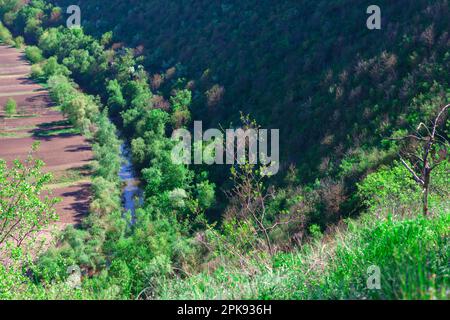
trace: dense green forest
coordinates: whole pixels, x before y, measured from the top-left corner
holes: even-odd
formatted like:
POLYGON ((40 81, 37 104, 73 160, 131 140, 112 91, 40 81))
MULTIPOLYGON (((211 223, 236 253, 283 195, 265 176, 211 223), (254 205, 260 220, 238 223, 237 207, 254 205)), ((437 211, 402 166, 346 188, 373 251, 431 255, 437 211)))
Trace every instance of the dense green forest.
MULTIPOLYGON (((92 182, 93 200, 80 228, 70 227, 60 234, 58 244, 32 259, 9 239, 0 237, 1 264, 0 269, 0 298, 53 299, 181 299, 448 299, 450 265, 449 164, 448 155, 450 84, 450 16, 448 0, 381 1, 383 29, 370 31, 366 26, 368 1, 251 1, 159 1, 88 1, 0 0, 0 42, 22 48, 32 65, 32 77, 47 87, 53 100, 76 128, 92 141, 95 160, 92 182), (214 166, 174 164, 171 159, 173 129, 193 127, 193 120, 202 120, 205 127, 233 128, 240 125, 280 129, 281 172, 272 177, 262 177, 259 165, 214 166), (120 140, 130 146, 133 163, 144 186, 144 203, 134 216, 121 212, 120 140), (83 28, 66 28, 66 6, 79 2, 83 28), (67 284, 67 267, 79 265, 84 279, 77 290, 67 284), (374 266, 381 270, 381 289, 374 290, 367 287, 368 270, 374 266)), ((34 184, 33 175, 20 175, 26 166, 38 177, 43 164, 33 161, 10 168, 0 160, 0 210, 16 215, 7 199, 15 192, 8 179, 30 180, 34 184)), ((36 198, 33 202, 52 211, 52 201, 41 202, 36 198)), ((51 176, 44 175, 40 188, 51 176)))

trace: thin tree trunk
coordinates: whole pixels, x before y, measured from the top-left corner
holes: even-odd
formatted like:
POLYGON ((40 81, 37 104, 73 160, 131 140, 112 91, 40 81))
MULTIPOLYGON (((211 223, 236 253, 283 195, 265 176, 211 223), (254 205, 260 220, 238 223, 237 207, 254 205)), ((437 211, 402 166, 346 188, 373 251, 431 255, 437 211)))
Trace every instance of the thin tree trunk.
POLYGON ((424 188, 423 195, 423 213, 426 217, 427 216, 429 215, 428 204, 428 188, 424 188))
POLYGON ((427 164, 424 171, 424 178, 423 197, 423 214, 426 216, 430 215, 429 214, 428 199, 429 195, 429 191, 430 181, 431 171, 427 164))
POLYGON ((267 247, 268 245, 268 248, 270 256, 274 255, 273 254, 273 251, 270 239, 268 233, 266 229, 263 230, 265 236, 267 247))

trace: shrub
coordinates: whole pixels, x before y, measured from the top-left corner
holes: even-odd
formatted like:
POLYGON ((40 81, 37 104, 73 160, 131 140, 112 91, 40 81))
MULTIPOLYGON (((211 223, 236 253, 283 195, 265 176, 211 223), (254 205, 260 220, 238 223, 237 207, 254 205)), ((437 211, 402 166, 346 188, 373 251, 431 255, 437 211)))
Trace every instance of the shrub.
POLYGON ((18 36, 14 41, 14 46, 18 49, 20 49, 24 47, 25 43, 24 38, 22 36, 18 36))
POLYGON ((13 45, 14 43, 13 38, 9 30, 0 22, 0 42, 9 45, 13 45))
POLYGON ((49 191, 44 187, 50 182, 52 178, 51 174, 44 174, 41 169, 44 165, 43 162, 33 157, 33 153, 37 150, 38 144, 34 144, 28 157, 25 161, 15 160, 9 168, 5 161, 0 159, 0 209, 1 215, 0 220, 3 226, 0 231, 0 264, 7 265, 13 260, 17 261, 21 260, 22 249, 26 252, 27 246, 32 246, 37 237, 39 231, 44 229, 52 222, 57 220, 57 216, 55 212, 54 207, 59 199, 53 199, 48 196, 44 197, 42 195, 49 191))
POLYGON ((48 78, 54 75, 70 76, 71 74, 70 70, 66 67, 63 65, 59 64, 56 57, 50 57, 46 62, 43 67, 43 70, 47 78, 48 78))
POLYGON ((42 78, 45 74, 43 70, 41 65, 39 64, 33 64, 31 68, 31 77, 34 79, 38 79, 42 78))
MULTIPOLYGON (((337 231, 332 240, 328 238, 311 242, 295 252, 278 254, 264 264, 260 263, 246 256, 239 256, 239 265, 233 265, 233 259, 227 259, 219 268, 192 275, 186 278, 158 279, 153 287, 156 299, 345 299, 448 299, 449 249, 450 244, 448 234, 450 221, 448 213, 444 211, 430 219, 420 216, 405 220, 388 219, 380 221, 368 214, 358 221, 348 221, 347 231, 337 231), (374 266, 379 267, 381 272, 380 276, 381 288, 373 291, 367 287, 368 277, 373 274, 367 270, 374 266), (243 260, 248 264, 242 269, 243 260)), ((219 257, 224 253, 215 251, 215 255, 219 257)))
POLYGON ((378 171, 367 176, 361 183, 357 184, 358 188, 358 194, 363 200, 365 205, 372 210, 391 210, 395 212, 399 212, 403 209, 409 209, 411 204, 420 198, 420 190, 412 179, 407 178, 409 173, 405 167, 400 164, 395 163, 393 167, 386 167, 382 168, 378 171))
POLYGON ((16 114, 17 110, 17 104, 15 100, 11 98, 9 98, 6 103, 5 106, 5 112, 8 117, 11 117, 16 114))
POLYGON ((122 94, 122 90, 120 85, 117 80, 109 80, 108 84, 106 89, 108 93, 108 101, 107 103, 110 111, 113 116, 117 116, 124 107, 126 103, 126 102, 122 94))
POLYGON ((34 46, 30 46, 25 49, 25 53, 28 60, 34 64, 37 63, 41 62, 43 59, 42 52, 38 47, 34 46))

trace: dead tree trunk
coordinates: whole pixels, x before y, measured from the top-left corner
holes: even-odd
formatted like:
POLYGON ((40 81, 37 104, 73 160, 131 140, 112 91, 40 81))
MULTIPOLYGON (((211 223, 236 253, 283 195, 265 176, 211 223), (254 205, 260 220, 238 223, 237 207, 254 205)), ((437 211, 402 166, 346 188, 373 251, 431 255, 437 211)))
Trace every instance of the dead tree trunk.
POLYGON ((429 167, 430 166, 426 166, 424 170, 424 176, 423 195, 423 214, 427 216, 429 215, 429 209, 428 205, 429 191, 431 175, 431 171, 429 167))
POLYGON ((438 127, 442 118, 445 118, 444 113, 450 108, 450 104, 442 108, 432 124, 431 130, 422 122, 416 130, 416 134, 412 134, 399 139, 404 140, 410 139, 418 143, 420 147, 415 148, 413 151, 400 153, 400 159, 402 163, 412 175, 413 180, 417 182, 421 186, 423 194, 422 196, 423 214, 427 216, 430 214, 429 209, 429 197, 432 171, 441 163, 443 162, 448 155, 449 142, 445 137, 437 132, 438 127), (444 149, 444 153, 440 153, 435 149, 439 144, 439 147, 444 149), (421 135, 421 130, 426 131, 426 136, 421 135), (410 166, 406 160, 411 160, 412 165, 410 166))

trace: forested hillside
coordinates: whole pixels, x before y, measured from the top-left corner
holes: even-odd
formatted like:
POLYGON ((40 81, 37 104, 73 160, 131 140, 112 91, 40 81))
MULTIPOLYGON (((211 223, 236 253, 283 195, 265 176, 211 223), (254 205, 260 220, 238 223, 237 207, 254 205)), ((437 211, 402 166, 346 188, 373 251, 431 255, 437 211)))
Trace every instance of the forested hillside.
MULTIPOLYGON (((226 1, 188 1, 184 2, 151 0, 153 1, 78 1, 82 9, 82 25, 89 33, 99 35, 112 30, 115 43, 124 42, 146 57, 142 63, 150 74, 152 90, 163 94, 171 91, 174 86, 192 89, 192 119, 204 121, 204 127, 216 127, 239 123, 240 111, 250 115, 264 128, 280 128, 281 167, 283 171, 275 179, 297 183, 313 183, 319 178, 332 185, 340 194, 335 196, 338 214, 353 210, 356 204, 347 202, 356 181, 373 169, 393 159, 395 152, 386 139, 399 130, 415 128, 419 121, 428 121, 436 108, 448 101, 449 65, 449 14, 448 1, 382 1, 378 3, 382 10, 382 29, 373 31, 366 29, 366 10, 371 1, 226 1)), ((227 179, 223 168, 209 169, 213 179, 220 187, 227 179)), ((69 1, 54 1, 60 4, 73 4, 69 1)))
POLYGON ((59 4, 80 4, 82 11, 82 25, 90 33, 99 35, 112 30, 116 41, 143 51, 146 58, 143 63, 153 76, 153 88, 164 90, 164 78, 181 78, 185 85, 193 89, 194 103, 192 109, 194 119, 200 119, 213 126, 239 120, 239 111, 250 113, 263 127, 280 128, 285 170, 292 163, 297 164, 299 180, 311 181, 320 176, 356 173, 380 162, 386 154, 386 149, 381 148, 381 140, 396 130, 416 125, 416 113, 422 111, 423 100, 446 99, 448 84, 449 10, 448 1, 409 0, 376 2, 382 9, 382 30, 371 31, 366 28, 366 8, 372 3, 368 1, 340 0, 336 1, 198 1, 190 0, 181 2, 160 0, 140 1, 53 1, 59 4), (350 170, 339 168, 344 158, 350 170), (360 163, 371 156, 374 160, 368 164, 360 163))
POLYGON ((32 78, 48 87, 52 99, 76 129, 92 140, 95 159, 90 213, 79 228, 70 227, 60 235, 58 244, 33 261, 17 259, 17 267, 7 265, 0 268, 0 298, 169 298, 331 299, 335 298, 412 299, 449 298, 449 170, 448 153, 450 85, 450 12, 448 0, 377 1, 382 11, 382 30, 369 30, 366 25, 368 1, 341 0, 293 1, 246 0, 208 1, 121 0, 43 1, 0 0, 0 41, 23 49, 32 66, 32 78), (257 127, 280 129, 281 172, 272 177, 261 176, 261 167, 248 164, 232 166, 182 165, 171 162, 172 130, 180 128, 192 129, 194 120, 202 120, 204 128, 257 127), (119 146, 118 134, 130 148, 133 164, 141 178, 144 191, 143 204, 135 215, 125 214, 120 207, 119 146), (77 292, 66 288, 67 266, 80 266, 84 280, 77 292), (66 28, 66 6, 79 3, 83 28, 66 28), (374 266, 382 270, 381 290, 367 288, 367 271, 374 266), (14 286, 12 295, 6 288, 14 286))

